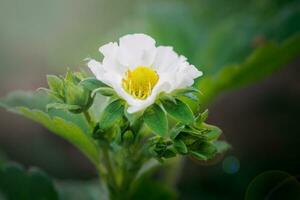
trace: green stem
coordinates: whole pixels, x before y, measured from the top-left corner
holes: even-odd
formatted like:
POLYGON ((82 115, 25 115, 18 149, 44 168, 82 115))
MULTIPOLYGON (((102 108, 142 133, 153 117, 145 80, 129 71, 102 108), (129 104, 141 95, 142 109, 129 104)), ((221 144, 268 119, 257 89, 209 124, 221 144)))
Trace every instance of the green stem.
POLYGON ((181 172, 183 168, 184 164, 184 157, 180 156, 181 157, 177 157, 169 161, 169 162, 166 167, 169 169, 165 170, 165 180, 166 184, 174 188, 175 188, 179 178, 180 178, 181 172))
POLYGON ((94 124, 92 120, 91 116, 87 110, 83 112, 84 116, 85 116, 86 120, 92 129, 94 128, 94 124))
MULTIPOLYGON (((99 174, 100 182, 104 182, 107 181, 107 176, 106 178, 107 171, 106 167, 100 162, 101 163, 95 164, 95 166, 99 174)), ((86 120, 88 123, 91 129, 95 128, 94 127, 94 124, 91 116, 88 110, 87 110, 83 112, 84 115, 86 120)))
POLYGON ((107 179, 108 180, 110 181, 115 190, 117 190, 118 186, 116 179, 116 178, 113 167, 112 166, 110 156, 107 148, 103 148, 102 151, 103 149, 103 158, 105 162, 108 173, 107 176, 108 176, 107 179))
POLYGON ((99 162, 98 166, 95 167, 97 168, 99 175, 100 178, 101 176, 101 179, 105 179, 107 172, 105 171, 107 171, 104 165, 100 163, 99 162))

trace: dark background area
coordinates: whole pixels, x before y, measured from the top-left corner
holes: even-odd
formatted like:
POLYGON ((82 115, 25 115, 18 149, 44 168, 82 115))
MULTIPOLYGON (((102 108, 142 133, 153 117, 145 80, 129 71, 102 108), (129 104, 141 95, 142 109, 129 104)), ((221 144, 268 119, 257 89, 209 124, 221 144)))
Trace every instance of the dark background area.
MULTIPOLYGON (((243 62, 254 49, 267 42, 281 42, 300 31, 300 6, 298 1, 236 1, 178 1, 129 1, 98 1, 94 0, 84 1, 71 0, 59 1, 23 1, 14 0, 0 2, 0 97, 13 90, 34 90, 41 86, 46 86, 46 74, 63 74, 68 66, 75 69, 85 68, 84 58, 91 57, 99 59, 98 47, 127 33, 142 32, 150 34, 161 44, 174 46, 177 51, 183 54, 194 64, 207 75, 212 75, 229 65, 243 62)), ((300 105, 300 55, 267 78, 237 90, 224 92, 209 105, 209 122, 218 125, 223 130, 225 139, 234 147, 227 154, 207 163, 200 163, 187 158, 177 186, 181 199, 243 199, 250 184, 259 175, 272 170, 279 170, 299 179, 300 159, 299 119, 300 105)), ((89 180, 95 178, 96 172, 86 158, 71 145, 48 131, 40 125, 0 109, 0 160, 12 160, 27 166, 38 166, 58 180, 89 180)))

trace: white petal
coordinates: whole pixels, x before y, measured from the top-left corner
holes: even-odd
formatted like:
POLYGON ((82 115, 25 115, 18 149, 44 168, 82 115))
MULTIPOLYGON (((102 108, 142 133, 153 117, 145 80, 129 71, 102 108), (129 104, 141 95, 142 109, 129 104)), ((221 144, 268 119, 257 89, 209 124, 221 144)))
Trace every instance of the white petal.
POLYGON ((118 44, 115 42, 111 42, 109 43, 104 45, 99 48, 99 50, 104 56, 105 57, 110 57, 110 58, 114 57, 117 52, 118 48, 118 44))
POLYGON ((149 36, 144 34, 134 34, 130 35, 126 35, 120 38, 119 41, 119 45, 126 48, 134 50, 152 49, 151 48, 155 47, 155 40, 149 36))
POLYGON ((131 35, 127 35, 120 38, 119 45, 118 59, 120 63, 130 69, 133 69, 138 66, 151 66, 153 62, 156 52, 155 43, 154 39, 149 36, 142 34, 135 34, 131 35))
POLYGON ((102 62, 103 68, 107 71, 112 71, 113 73, 124 74, 127 69, 118 62, 117 58, 119 50, 119 47, 117 43, 115 42, 111 42, 109 43, 104 45, 99 48, 99 50, 104 56, 104 58, 102 62))
POLYGON ((203 73, 197 69, 197 68, 192 65, 190 65, 185 61, 182 63, 181 63, 179 68, 175 76, 176 84, 175 84, 173 89, 177 89, 191 86, 194 82, 194 78, 195 79, 201 76, 202 76, 203 73))
POLYGON ((100 80, 105 71, 103 68, 102 64, 101 63, 96 61, 96 60, 91 59, 87 64, 90 69, 92 72, 96 77, 96 78, 100 80))
POLYGON ((166 71, 170 72, 174 66, 174 62, 175 64, 178 60, 178 56, 176 52, 174 52, 172 47, 164 46, 159 46, 157 49, 156 56, 153 64, 153 68, 157 70, 159 72, 166 72, 166 71))

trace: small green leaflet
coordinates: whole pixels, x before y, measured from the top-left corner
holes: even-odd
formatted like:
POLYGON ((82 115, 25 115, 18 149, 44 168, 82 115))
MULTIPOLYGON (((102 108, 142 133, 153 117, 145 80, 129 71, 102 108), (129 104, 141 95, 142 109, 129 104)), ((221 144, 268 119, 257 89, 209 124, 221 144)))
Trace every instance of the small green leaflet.
POLYGON ((100 87, 106 87, 108 86, 97 79, 95 78, 87 78, 83 80, 79 83, 79 84, 90 91, 92 91, 100 87))
POLYGON ((116 94, 114 90, 112 88, 108 87, 101 87, 99 88, 98 88, 94 90, 93 91, 91 95, 94 96, 97 94, 95 93, 99 93, 104 96, 112 96, 116 94))
POLYGON ((152 131, 158 135, 162 136, 166 136, 168 132, 168 123, 167 118, 165 113, 159 105, 155 104, 146 109, 146 110, 143 117, 146 124, 152 131))
POLYGON ((177 151, 182 154, 184 154, 188 153, 188 151, 187 147, 183 141, 179 139, 176 139, 172 142, 174 142, 174 146, 177 151))
POLYGON ((99 124, 100 128, 105 129, 112 127, 115 123, 122 119, 122 118, 124 114, 124 105, 122 101, 123 100, 118 99, 110 103, 104 110, 100 118, 99 124))
POLYGON ((165 100, 163 101, 163 105, 168 114, 174 118, 175 119, 184 124, 190 124, 194 122, 194 117, 193 113, 189 107, 179 99, 176 99, 175 102, 167 100, 165 100))

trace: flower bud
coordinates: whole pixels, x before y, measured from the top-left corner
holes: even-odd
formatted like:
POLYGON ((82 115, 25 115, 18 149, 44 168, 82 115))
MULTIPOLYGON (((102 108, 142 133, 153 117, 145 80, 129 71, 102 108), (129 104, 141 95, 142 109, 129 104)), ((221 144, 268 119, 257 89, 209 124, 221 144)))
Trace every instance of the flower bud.
POLYGON ((83 79, 83 75, 80 73, 73 73, 68 71, 65 77, 63 78, 51 75, 47 76, 50 91, 48 92, 49 96, 55 101, 48 104, 48 108, 65 109, 71 111, 69 112, 78 113, 82 112, 86 110, 91 106, 93 99, 91 96, 91 91, 80 84, 81 80, 83 79))

